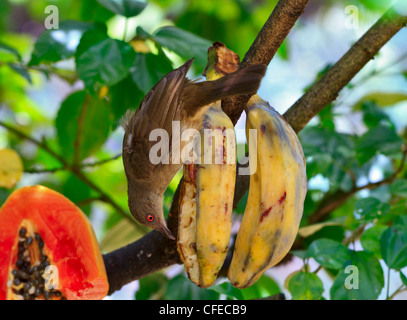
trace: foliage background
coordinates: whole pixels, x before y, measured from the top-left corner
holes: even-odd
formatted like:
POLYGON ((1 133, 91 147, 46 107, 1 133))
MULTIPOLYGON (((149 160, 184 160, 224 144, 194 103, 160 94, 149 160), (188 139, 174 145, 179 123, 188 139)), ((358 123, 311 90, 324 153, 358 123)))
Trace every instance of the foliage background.
MULTIPOLYGON (((10 148, 17 151, 24 163, 25 173, 15 188, 30 184, 43 184, 62 193, 80 206, 91 219, 104 252, 109 252, 139 238, 144 232, 128 218, 126 184, 120 155, 123 132, 119 120, 127 108, 136 108, 146 92, 166 73, 193 56, 196 60, 190 78, 198 78, 206 64, 206 51, 212 42, 220 41, 243 57, 277 2, 272 0, 236 0, 206 1, 154 0, 142 5, 113 8, 110 0, 69 0, 49 1, 8 0, 0 2, 0 120, 53 149, 64 161, 54 157, 45 150, 0 126, 0 148, 10 148), (47 16, 44 10, 47 5, 58 6, 60 22, 58 30, 45 30, 44 23, 47 16)), ((405 299, 407 255, 407 179, 402 150, 407 138, 407 50, 405 28, 385 46, 375 60, 370 62, 341 93, 337 100, 326 108, 299 134, 307 160, 309 187, 299 240, 291 260, 270 270, 251 288, 237 291, 226 282, 205 290, 199 289, 186 279, 182 266, 175 266, 132 283, 107 298, 116 299, 213 299, 226 298, 249 299, 269 296, 281 292, 295 299, 405 299), (360 278, 360 290, 343 290, 344 266, 350 263, 358 265, 360 278), (315 215, 329 204, 335 204, 334 209, 315 222, 315 215)), ((323 72, 343 54, 391 5, 388 1, 315 1, 310 2, 305 12, 281 47, 260 87, 259 94, 281 113, 288 109, 323 72), (359 28, 346 28, 347 16, 345 7, 354 4, 359 12, 359 28)), ((167 215, 173 194, 182 173, 176 176, 166 192, 165 208, 167 215)), ((235 232, 245 204, 244 197, 236 211, 235 232)), ((0 188, 0 205, 14 189, 0 188)), ((237 132, 239 141, 244 147, 244 134, 242 130, 237 132)), ((238 129, 244 129, 243 115, 237 125, 238 129)))

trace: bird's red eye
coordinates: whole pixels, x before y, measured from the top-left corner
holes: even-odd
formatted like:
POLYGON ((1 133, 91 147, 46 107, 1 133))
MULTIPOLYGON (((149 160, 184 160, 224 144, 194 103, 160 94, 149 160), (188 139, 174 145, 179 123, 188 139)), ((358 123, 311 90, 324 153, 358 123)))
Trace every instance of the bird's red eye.
POLYGON ((153 215, 147 215, 146 219, 148 220, 146 221, 152 222, 154 219, 153 215))

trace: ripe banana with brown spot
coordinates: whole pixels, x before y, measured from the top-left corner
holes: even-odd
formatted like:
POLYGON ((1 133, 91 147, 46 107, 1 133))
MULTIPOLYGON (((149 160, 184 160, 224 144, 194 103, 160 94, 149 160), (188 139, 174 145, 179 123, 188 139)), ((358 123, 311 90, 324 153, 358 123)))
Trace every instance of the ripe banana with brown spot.
POLYGON ((269 104, 255 94, 250 100, 247 107, 246 132, 249 148, 249 166, 257 164, 255 172, 251 174, 248 198, 245 210, 237 236, 232 260, 228 272, 228 277, 233 286, 240 288, 248 287, 255 283, 265 271, 279 262, 289 251, 296 237, 303 212, 304 201, 307 190, 307 183, 305 159, 301 145, 295 132, 279 113, 274 110, 269 104), (249 138, 250 132, 254 132, 257 138, 252 142, 249 138))
POLYGON ((184 177, 180 195, 177 248, 190 280, 199 286, 205 288, 211 286, 215 281, 226 256, 230 241, 233 203, 236 172, 236 144, 233 124, 227 115, 223 112, 219 101, 211 106, 204 116, 203 126, 200 132, 201 142, 200 163, 184 164, 184 177))

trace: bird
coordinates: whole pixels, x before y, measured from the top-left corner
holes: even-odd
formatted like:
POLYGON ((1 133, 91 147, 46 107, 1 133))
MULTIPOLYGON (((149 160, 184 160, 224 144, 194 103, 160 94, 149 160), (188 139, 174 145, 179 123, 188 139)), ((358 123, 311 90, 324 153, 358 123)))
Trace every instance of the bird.
MULTIPOLYGON (((187 78, 187 73, 193 62, 192 58, 184 64, 170 72, 158 81, 146 95, 136 110, 128 110, 121 121, 124 129, 122 156, 127 185, 128 204, 130 212, 137 222, 147 227, 158 231, 169 239, 175 240, 174 236, 167 226, 163 212, 163 195, 170 182, 183 164, 177 161, 172 161, 172 155, 175 151, 172 145, 169 146, 169 163, 156 163, 150 160, 150 150, 157 141, 151 141, 150 134, 155 129, 164 129, 168 134, 170 143, 172 139, 172 127, 175 120, 179 122, 181 133, 187 128, 199 130, 202 126, 203 116, 213 102, 235 95, 256 93, 268 66, 262 64, 245 67, 214 81, 192 81, 187 78)), ((180 149, 186 143, 181 142, 180 149)))

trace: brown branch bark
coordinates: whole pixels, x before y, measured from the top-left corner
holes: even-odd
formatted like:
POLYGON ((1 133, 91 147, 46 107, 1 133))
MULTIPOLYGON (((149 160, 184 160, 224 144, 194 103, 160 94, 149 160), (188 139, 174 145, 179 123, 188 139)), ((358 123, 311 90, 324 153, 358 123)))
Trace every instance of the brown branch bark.
POLYGON ((407 24, 407 17, 398 14, 392 7, 357 41, 343 57, 322 76, 320 80, 316 83, 283 115, 290 123, 295 131, 298 132, 317 114, 327 105, 336 99, 342 88, 351 81, 351 80, 378 52, 393 36, 407 24))
MULTIPOLYGON (((407 23, 407 18, 389 10, 317 83, 283 115, 294 129, 298 132, 331 101, 335 100, 339 92, 368 61, 373 58, 383 45, 407 23)), ((157 232, 153 231, 134 243, 125 247, 104 255, 104 259, 110 285, 109 295, 124 285, 175 263, 180 263, 175 243, 163 237, 157 232)), ((304 9, 308 1, 280 0, 273 12, 246 55, 242 64, 269 63, 280 45, 304 9)), ((249 99, 246 97, 234 100, 226 101, 221 105, 235 124, 249 99)), ((249 176, 237 176, 235 195, 235 206, 249 188, 249 176)), ((170 217, 168 223, 170 230, 176 234, 178 209, 179 186, 173 200, 170 217)))
MULTIPOLYGON (((328 194, 322 199, 314 213, 311 215, 307 222, 308 225, 316 224, 322 221, 326 220, 333 211, 341 206, 350 198, 357 193, 362 190, 371 190, 379 187, 384 185, 388 185, 395 181, 399 175, 403 171, 407 158, 407 148, 404 144, 402 148, 403 155, 399 166, 391 176, 382 180, 373 183, 369 183, 365 185, 357 187, 353 187, 350 191, 346 192, 340 190, 331 194, 328 194)), ((303 237, 298 237, 292 247, 292 250, 298 250, 303 249, 303 237)))
MULTIPOLYGON (((50 173, 54 173, 59 171, 63 171, 70 170, 70 168, 62 166, 58 167, 52 168, 25 168, 23 172, 33 174, 50 173)), ((97 167, 112 161, 116 160, 122 156, 122 154, 121 153, 112 157, 92 162, 84 162, 76 166, 79 168, 97 167)))
POLYGON ((339 191, 329 195, 324 199, 322 200, 320 205, 317 210, 313 213, 308 222, 309 225, 325 220, 330 214, 332 212, 343 204, 350 198, 359 191, 368 189, 369 190, 375 189, 375 188, 392 183, 394 181, 394 177, 390 177, 390 178, 379 181, 374 183, 370 183, 364 186, 354 188, 348 192, 339 191))
POLYGON ((153 273, 180 262, 176 246, 156 231, 152 231, 143 237, 142 239, 110 253, 104 256, 105 263, 109 281, 109 294, 119 290, 124 285, 147 275, 153 273))
MULTIPOLYGON (((109 295, 131 281, 137 280, 162 268, 175 263, 181 263, 180 259, 177 252, 175 242, 167 240, 157 232, 153 231, 148 234, 134 243, 125 247, 104 255, 104 259, 109 280, 110 288, 109 295), (150 255, 150 259, 138 260, 134 257, 145 251, 148 245, 150 255)), ((268 64, 271 60, 292 27, 303 11, 309 0, 280 0, 249 50, 246 55, 242 63, 248 65, 261 63, 268 64)), ((242 112, 249 98, 248 96, 246 101, 231 101, 222 107, 235 124, 242 112)), ((178 203, 179 197, 180 183, 174 196, 171 209, 171 215, 168 220, 168 228, 175 234, 177 234, 178 203)), ((248 176, 237 176, 237 180, 235 192, 235 206, 247 191, 249 186, 249 181, 248 176)))
MULTIPOLYGON (((254 41, 240 65, 240 68, 258 64, 264 64, 268 65, 274 56, 284 40, 304 10, 309 1, 310 0, 280 0, 277 4, 273 11, 254 41)), ((237 122, 243 110, 250 98, 250 95, 244 95, 222 100, 222 109, 227 113, 234 124, 237 122)))
MULTIPOLYGON (((0 125, 9 131, 22 139, 29 141, 37 146, 59 161, 64 169, 72 172, 75 176, 81 180, 91 188, 100 194, 100 200, 105 202, 109 204, 120 214, 131 223, 134 223, 137 228, 140 228, 140 225, 136 223, 134 219, 119 205, 105 192, 101 188, 85 175, 81 169, 81 166, 76 165, 72 165, 66 161, 66 159, 51 148, 47 144, 45 140, 41 141, 35 139, 16 128, 0 120, 0 125)), ((139 229, 142 231, 144 229, 139 229)))
POLYGON ((333 211, 338 208, 348 200, 352 196, 362 190, 371 190, 379 187, 385 185, 391 184, 398 176, 403 170, 407 157, 407 146, 403 145, 402 149, 403 155, 399 166, 392 175, 387 178, 373 183, 369 183, 363 186, 356 187, 356 186, 349 191, 348 192, 338 191, 332 194, 327 195, 320 203, 316 211, 313 213, 308 222, 309 225, 325 220, 329 215, 333 211))

